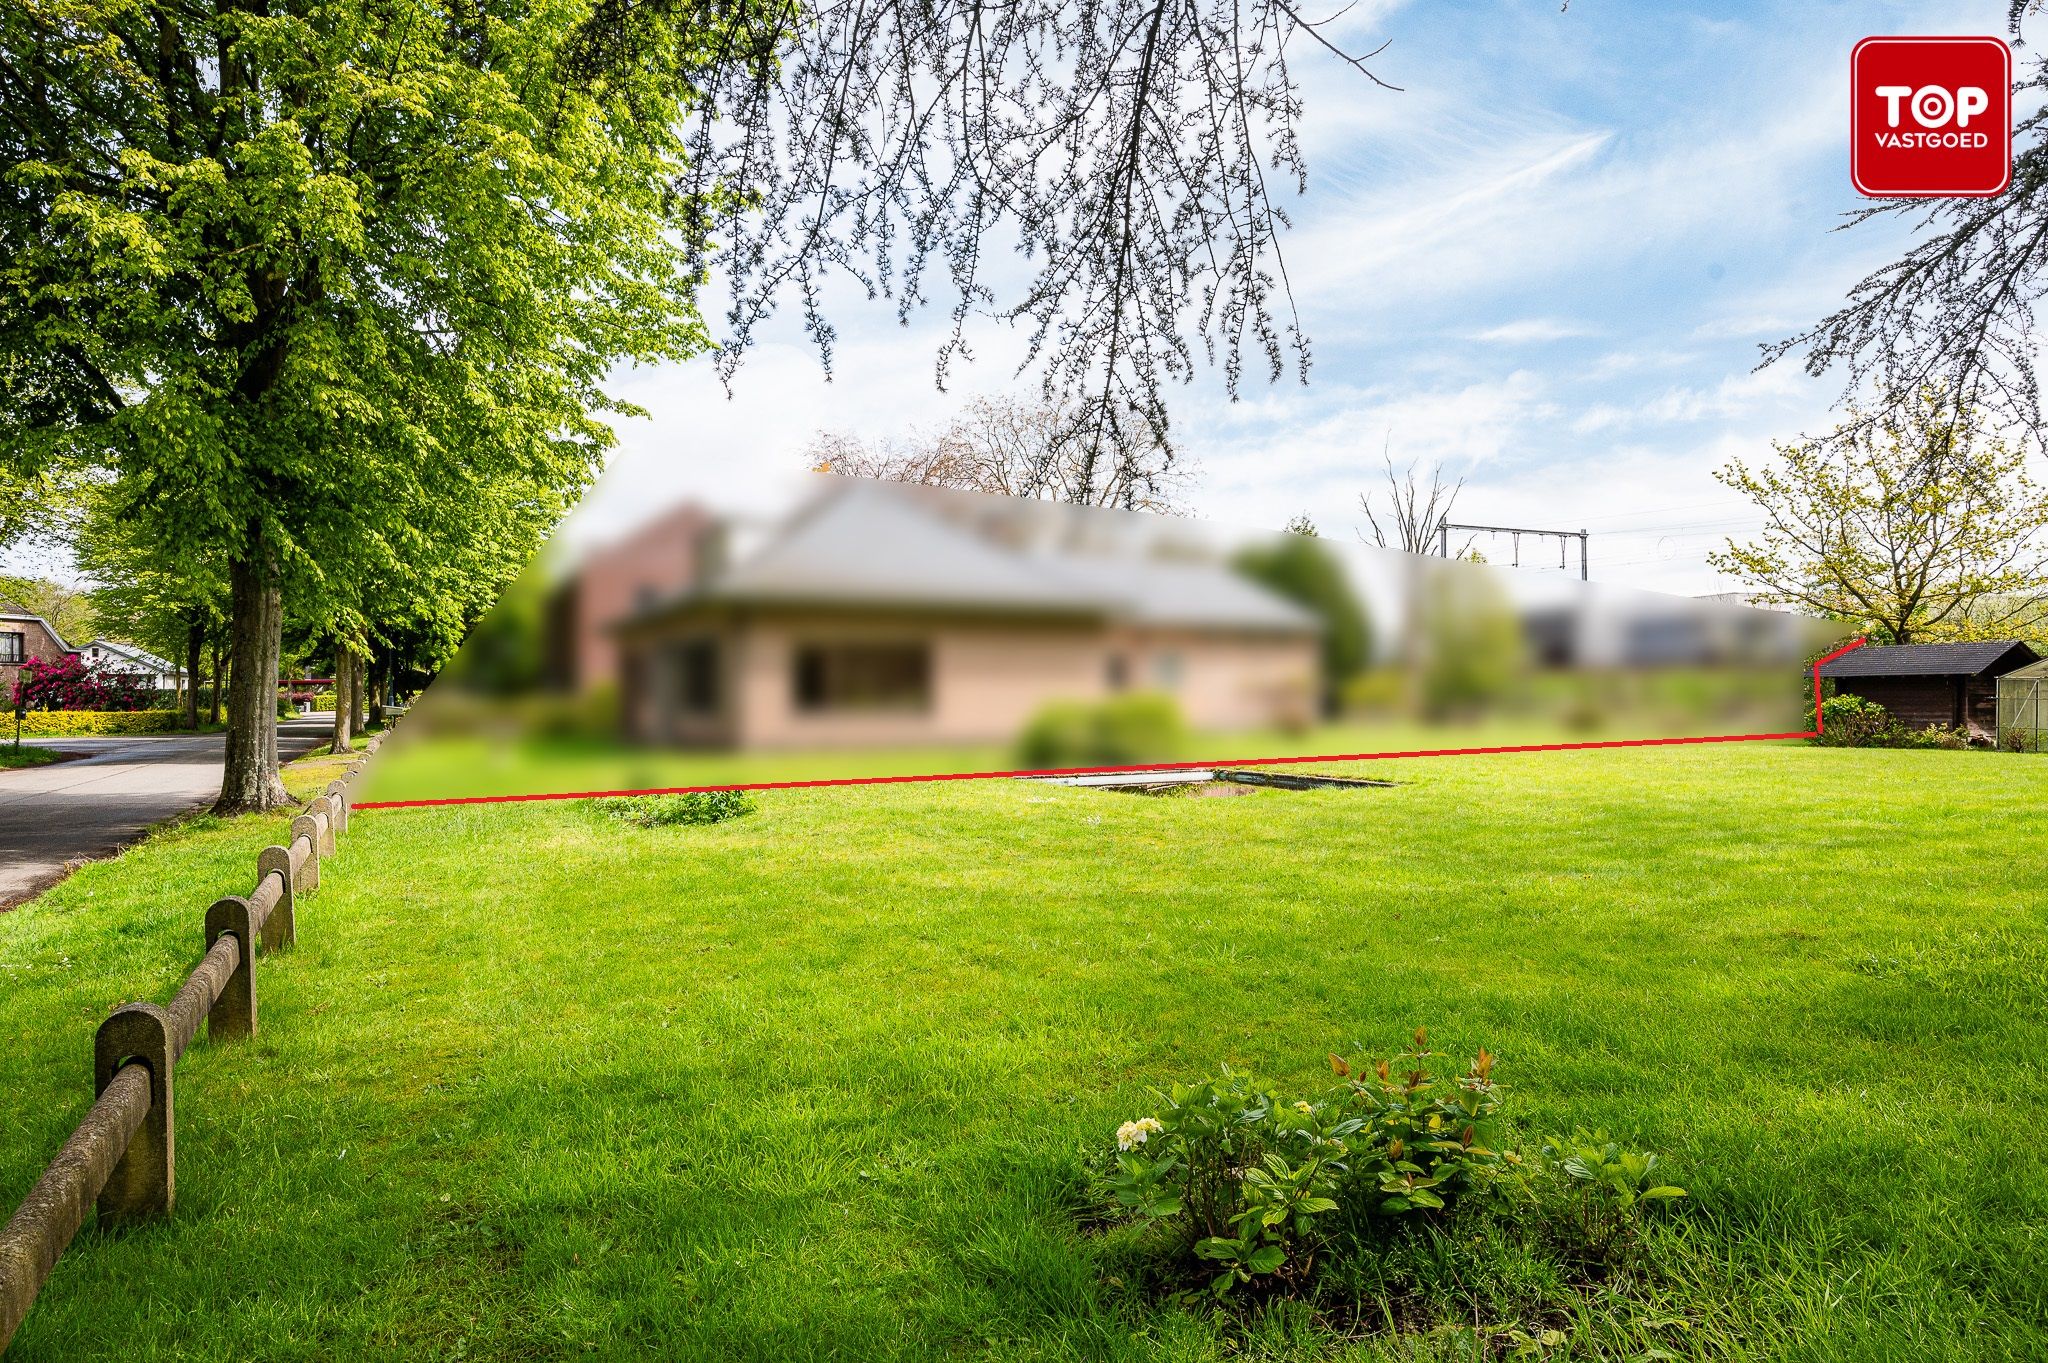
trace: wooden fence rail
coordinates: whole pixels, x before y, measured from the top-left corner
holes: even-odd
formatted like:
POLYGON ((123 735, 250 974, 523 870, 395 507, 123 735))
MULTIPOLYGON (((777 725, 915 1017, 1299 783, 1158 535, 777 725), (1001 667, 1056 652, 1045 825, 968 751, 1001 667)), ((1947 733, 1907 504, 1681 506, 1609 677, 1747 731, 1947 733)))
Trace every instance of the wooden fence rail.
POLYGON ((220 898, 204 914, 204 955, 166 1008, 140 1001, 121 1006, 102 1022, 93 1041, 96 1101, 0 1233, 0 1351, 4 1352, 60 1257, 85 1222, 89 1207, 96 1207, 99 1225, 111 1227, 170 1214, 175 1202, 174 1069, 204 1022, 214 1043, 251 1036, 257 1027, 255 964, 260 955, 292 944, 298 897, 319 885, 320 860, 336 853, 336 835, 347 830, 347 785, 382 740, 381 734, 328 790, 292 821, 286 845, 266 847, 258 856, 256 885, 249 895, 220 898))

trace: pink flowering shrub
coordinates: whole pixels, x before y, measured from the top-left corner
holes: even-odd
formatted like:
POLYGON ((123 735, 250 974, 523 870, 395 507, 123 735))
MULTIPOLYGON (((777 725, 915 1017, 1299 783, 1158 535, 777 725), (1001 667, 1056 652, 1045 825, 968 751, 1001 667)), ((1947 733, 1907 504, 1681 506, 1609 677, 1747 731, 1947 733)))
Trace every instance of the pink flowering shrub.
POLYGON ((23 664, 10 699, 15 710, 61 710, 130 711, 149 708, 157 694, 138 676, 88 668, 77 654, 71 654, 54 661, 31 659, 23 664))

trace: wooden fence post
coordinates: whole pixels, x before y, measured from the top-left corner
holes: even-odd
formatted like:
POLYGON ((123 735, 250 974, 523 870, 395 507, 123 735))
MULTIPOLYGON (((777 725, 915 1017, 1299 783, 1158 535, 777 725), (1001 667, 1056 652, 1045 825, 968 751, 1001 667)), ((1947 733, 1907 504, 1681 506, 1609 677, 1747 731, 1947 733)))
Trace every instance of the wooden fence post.
POLYGON ((250 901, 240 896, 228 896, 215 901, 206 912, 203 951, 210 951, 222 935, 234 935, 240 948, 240 963, 227 980, 207 1015, 208 1037, 216 1043, 253 1036, 257 1028, 257 1008, 255 974, 257 932, 250 901))
POLYGON ((308 851, 304 863, 305 881, 298 889, 316 890, 319 884, 320 834, 318 822, 309 814, 301 814, 292 819, 289 830, 290 840, 295 843, 301 836, 308 840, 308 851))
POLYGON ((168 1015, 163 1009, 148 1003, 127 1003, 103 1020, 95 1036, 95 1095, 103 1093, 124 1065, 145 1065, 150 1076, 150 1108, 97 1198, 97 1207, 102 1224, 121 1225, 170 1214, 175 1202, 175 1162, 171 1035, 168 1015))
POLYGON ((282 886, 278 899, 264 920, 261 931, 264 949, 270 951, 293 945, 295 941, 295 896, 290 851, 287 847, 272 845, 259 852, 257 893, 261 894, 266 880, 273 872, 277 875, 282 886))

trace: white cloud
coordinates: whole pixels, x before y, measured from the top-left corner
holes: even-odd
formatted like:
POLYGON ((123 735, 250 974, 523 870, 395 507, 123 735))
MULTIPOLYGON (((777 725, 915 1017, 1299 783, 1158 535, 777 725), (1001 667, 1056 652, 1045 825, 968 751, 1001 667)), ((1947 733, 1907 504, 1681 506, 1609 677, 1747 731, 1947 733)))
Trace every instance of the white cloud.
POLYGON ((1540 343, 1598 335, 1598 329, 1585 324, 1556 318, 1528 318, 1495 326, 1470 333, 1471 339, 1483 342, 1509 345, 1540 343))

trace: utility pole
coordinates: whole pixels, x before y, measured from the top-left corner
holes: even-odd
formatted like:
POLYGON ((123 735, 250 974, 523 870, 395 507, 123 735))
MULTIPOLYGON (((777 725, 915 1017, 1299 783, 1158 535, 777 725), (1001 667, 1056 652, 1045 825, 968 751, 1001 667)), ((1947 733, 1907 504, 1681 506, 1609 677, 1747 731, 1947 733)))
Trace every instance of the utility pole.
POLYGON ((1589 580, 1589 532, 1584 529, 1574 531, 1539 528, 1451 523, 1446 519, 1440 521, 1438 526, 1439 554, 1447 560, 1450 556, 1450 542, 1453 531, 1510 535, 1513 543, 1513 566, 1520 567, 1520 536, 1528 535, 1558 539, 1560 554, 1559 570, 1568 569, 1567 556, 1570 540, 1578 540, 1581 580, 1589 580))

